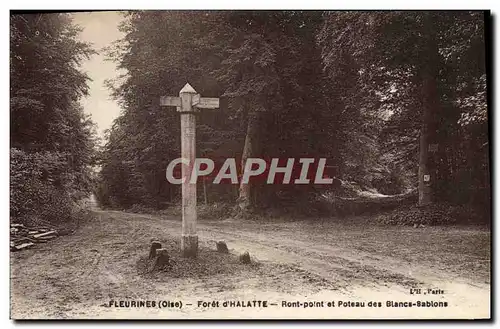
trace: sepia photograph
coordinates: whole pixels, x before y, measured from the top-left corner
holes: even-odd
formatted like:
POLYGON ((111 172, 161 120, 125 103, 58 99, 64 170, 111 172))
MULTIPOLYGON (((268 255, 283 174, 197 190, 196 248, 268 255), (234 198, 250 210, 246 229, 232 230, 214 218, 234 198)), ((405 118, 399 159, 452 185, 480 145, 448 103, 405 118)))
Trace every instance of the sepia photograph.
POLYGON ((10 320, 302 320, 491 320, 492 132, 492 18, 489 10, 139 10, 117 11, 9 11, 10 140, 10 265, 10 320))

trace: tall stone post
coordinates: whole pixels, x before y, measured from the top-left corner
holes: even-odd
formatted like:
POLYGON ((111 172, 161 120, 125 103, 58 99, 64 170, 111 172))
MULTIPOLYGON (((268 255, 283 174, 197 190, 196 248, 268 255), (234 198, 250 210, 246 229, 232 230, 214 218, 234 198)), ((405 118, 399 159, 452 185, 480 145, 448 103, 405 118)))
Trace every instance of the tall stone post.
POLYGON ((176 107, 180 114, 181 126, 181 156, 185 163, 189 163, 189 167, 185 164, 182 165, 182 176, 184 179, 182 183, 182 223, 181 252, 184 257, 196 257, 198 248, 198 238, 196 230, 197 214, 196 206, 197 202, 197 196, 196 181, 192 182, 190 180, 196 157, 196 113, 201 109, 215 109, 219 108, 219 98, 210 98, 202 97, 187 83, 179 93, 179 97, 169 96, 161 96, 159 105, 164 106, 176 107))
POLYGON ((196 156, 196 117, 195 113, 196 109, 192 105, 192 99, 196 92, 188 83, 180 92, 181 105, 179 110, 181 119, 181 157, 189 161, 189 167, 185 165, 182 166, 182 177, 186 177, 182 185, 182 226, 181 251, 184 257, 190 257, 194 258, 197 256, 198 244, 198 238, 196 230, 197 214, 196 206, 197 202, 197 197, 196 182, 190 183, 190 177, 196 156))

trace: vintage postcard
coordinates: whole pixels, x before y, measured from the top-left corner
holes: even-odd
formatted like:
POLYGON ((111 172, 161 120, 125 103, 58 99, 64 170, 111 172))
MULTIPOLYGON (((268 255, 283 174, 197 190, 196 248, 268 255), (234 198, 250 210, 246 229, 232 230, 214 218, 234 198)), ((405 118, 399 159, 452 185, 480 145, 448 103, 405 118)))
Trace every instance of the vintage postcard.
POLYGON ((489 11, 257 11, 156 11, 10 12, 10 319, 333 319, 491 319, 491 160, 490 122, 491 17, 489 11))

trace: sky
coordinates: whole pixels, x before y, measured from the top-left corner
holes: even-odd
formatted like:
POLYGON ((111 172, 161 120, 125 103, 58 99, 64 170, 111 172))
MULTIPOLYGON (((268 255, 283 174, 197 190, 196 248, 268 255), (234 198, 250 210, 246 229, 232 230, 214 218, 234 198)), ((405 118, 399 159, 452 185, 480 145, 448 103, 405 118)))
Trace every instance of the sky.
POLYGON ((81 40, 92 44, 95 50, 99 52, 88 60, 82 63, 81 69, 93 80, 89 82, 89 96, 81 100, 85 112, 91 115, 92 119, 97 125, 97 131, 100 138, 104 137, 104 131, 110 128, 114 119, 120 114, 120 108, 116 101, 112 100, 110 92, 104 84, 105 80, 115 78, 120 74, 114 62, 106 61, 102 48, 108 46, 114 41, 123 37, 123 33, 118 30, 118 26, 123 18, 119 12, 85 12, 72 14, 74 23, 80 26, 83 30, 80 35, 81 40))

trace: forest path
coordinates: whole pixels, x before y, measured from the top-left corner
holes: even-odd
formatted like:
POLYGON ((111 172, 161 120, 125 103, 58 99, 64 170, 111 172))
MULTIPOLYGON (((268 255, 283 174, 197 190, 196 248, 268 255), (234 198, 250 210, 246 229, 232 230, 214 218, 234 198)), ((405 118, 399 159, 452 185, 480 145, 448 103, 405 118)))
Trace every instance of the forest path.
POLYGON ((364 218, 284 221, 200 221, 198 227, 200 245, 214 249, 216 240, 224 240, 233 254, 249 251, 252 258, 262 265, 255 271, 217 275, 200 279, 192 278, 146 278, 138 274, 136 264, 141 255, 147 254, 151 238, 180 237, 181 219, 174 216, 157 216, 98 210, 96 219, 84 225, 73 235, 61 237, 46 244, 11 255, 11 317, 16 318, 305 318, 453 318, 489 318, 490 292, 490 231, 472 227, 431 227, 419 228, 378 226, 368 225, 364 218), (110 300, 180 300, 194 305, 176 309, 106 307, 110 300), (267 300, 278 305, 265 308, 207 308, 197 307, 198 300, 255 300, 267 300), (449 307, 387 307, 387 301, 446 301, 449 307), (326 301, 374 301, 382 303, 382 307, 326 307, 326 301), (305 308, 282 307, 282 301, 325 301, 325 307, 305 308), (425 294, 428 288, 444 290, 440 295, 425 294), (410 288, 422 288, 422 295, 410 294, 410 288))

